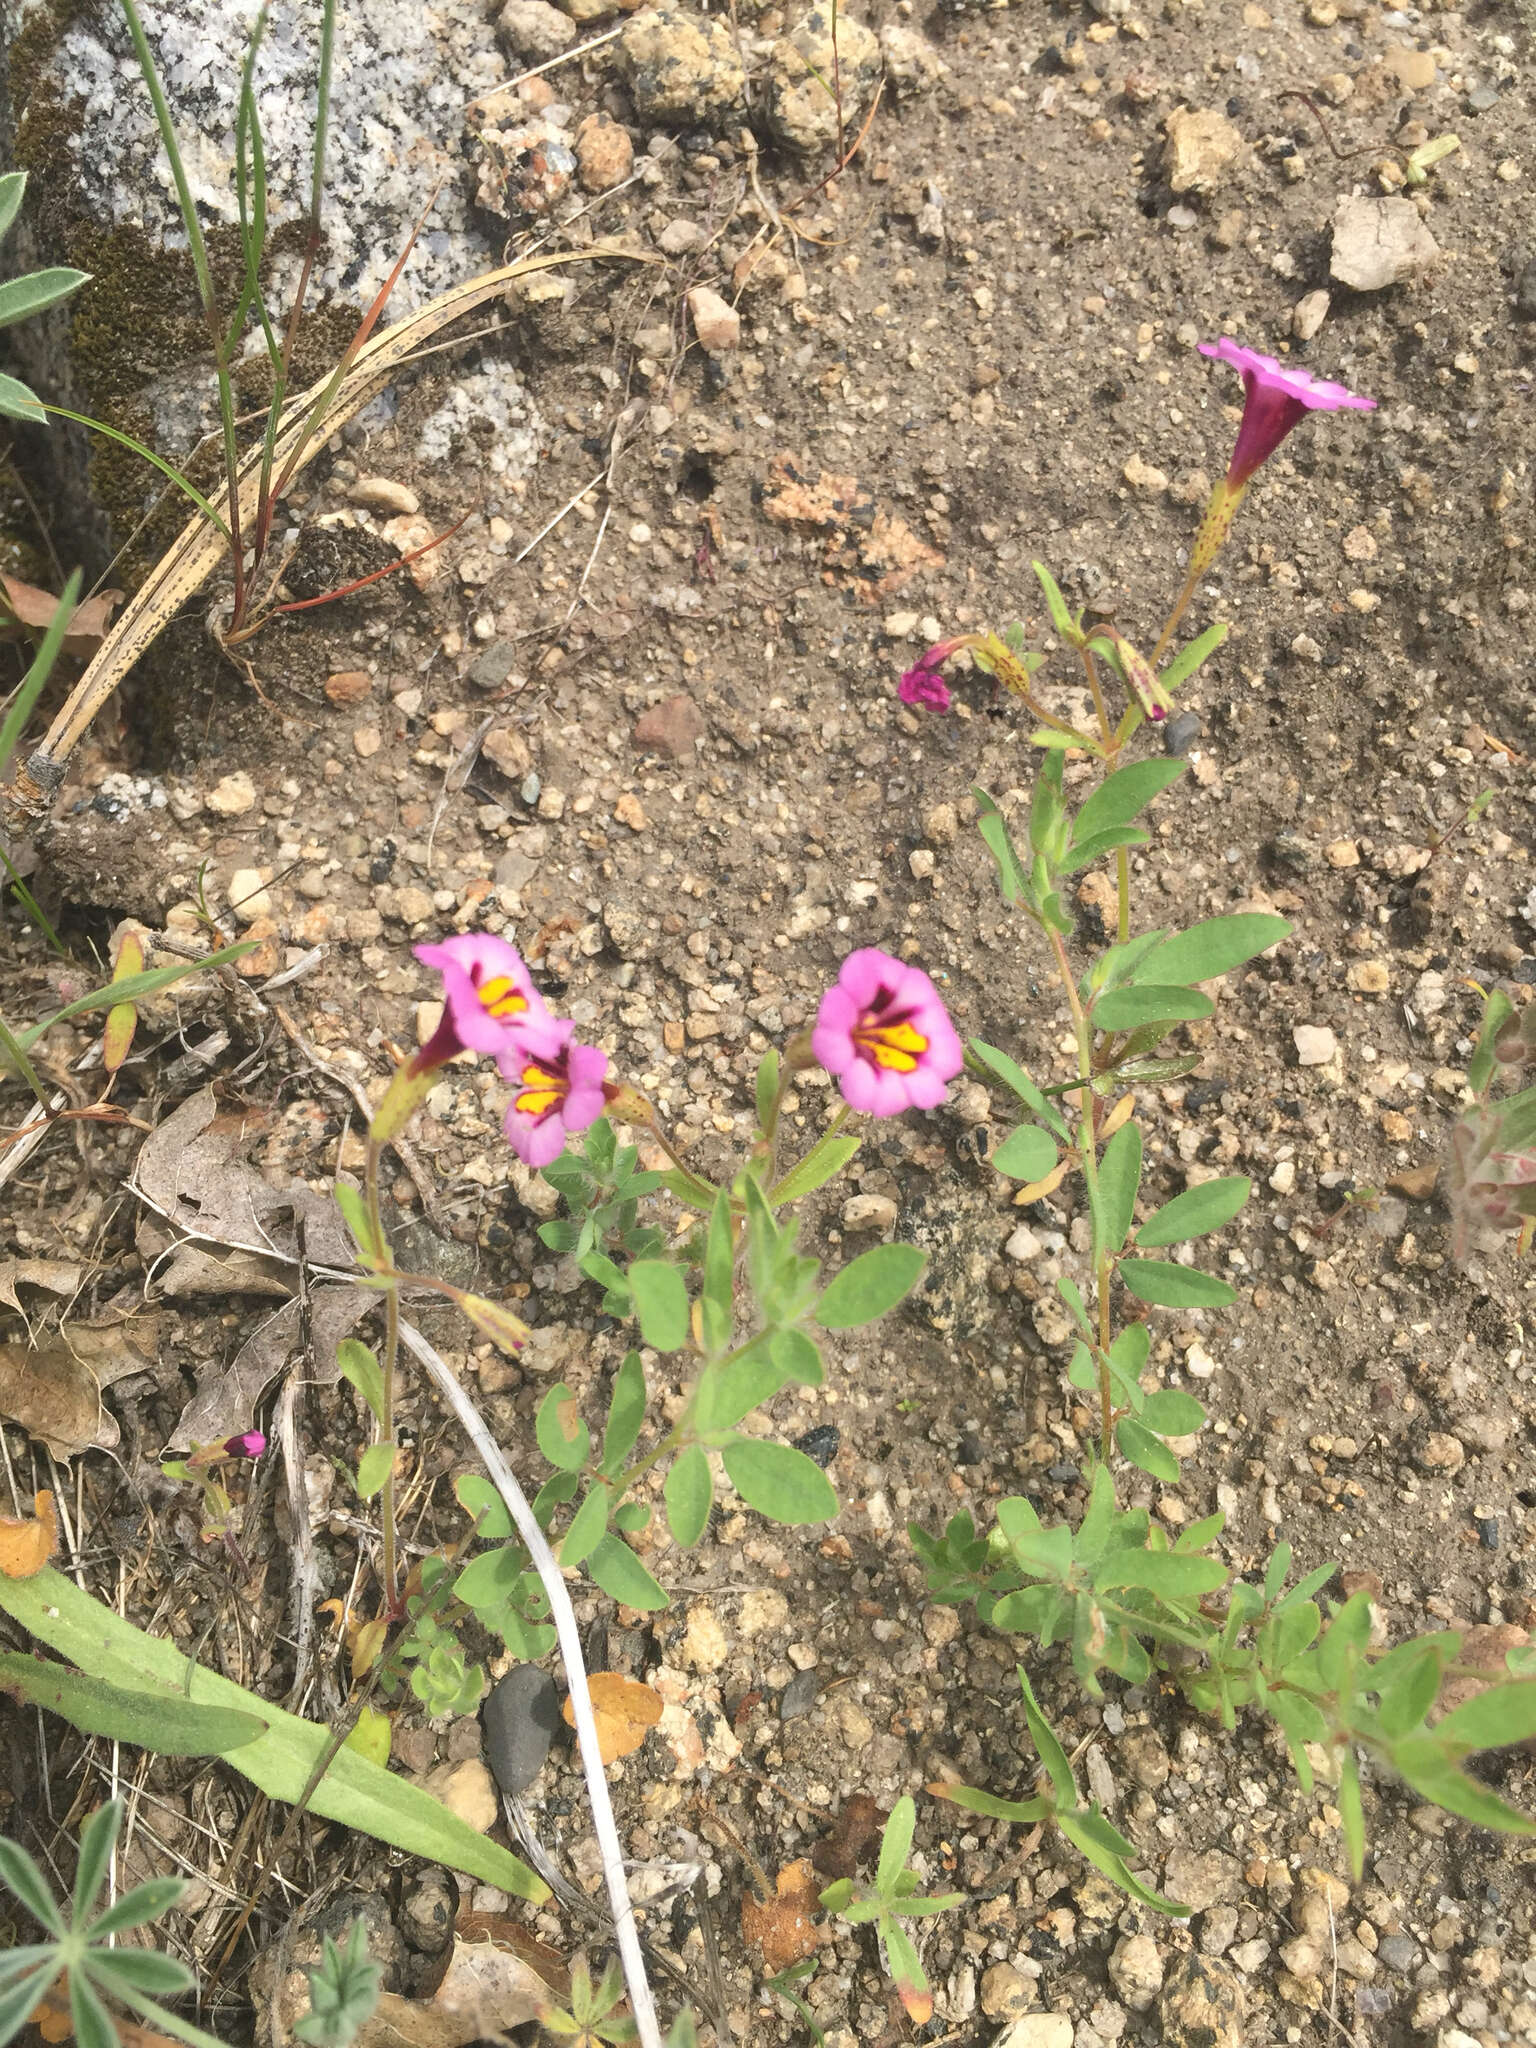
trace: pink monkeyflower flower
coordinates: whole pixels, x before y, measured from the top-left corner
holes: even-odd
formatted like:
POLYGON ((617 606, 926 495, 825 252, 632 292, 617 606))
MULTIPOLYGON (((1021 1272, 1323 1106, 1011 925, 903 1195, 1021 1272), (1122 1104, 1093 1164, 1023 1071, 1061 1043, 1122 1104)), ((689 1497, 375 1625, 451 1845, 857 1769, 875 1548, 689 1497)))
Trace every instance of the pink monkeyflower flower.
POLYGON ((913 707, 922 706, 942 714, 949 710, 951 703, 951 693, 940 675, 920 662, 901 676, 898 686, 898 696, 903 703, 913 707))
POLYGON ((1213 343, 1199 342, 1200 353, 1228 364, 1241 374, 1245 393, 1243 416, 1227 475, 1228 487, 1240 491, 1308 411, 1375 410, 1376 400, 1353 393, 1340 384, 1317 378, 1302 367, 1283 364, 1273 358, 1223 337, 1213 343))
POLYGON ((863 948, 846 957, 835 984, 823 996, 810 1042, 816 1060, 836 1079, 841 1092, 852 1109, 878 1117, 896 1115, 910 1108, 933 1108, 944 1099, 947 1083, 962 1069, 964 1052, 944 1005, 927 973, 873 948, 863 948))
POLYGON ((264 1454, 267 1447, 267 1439, 262 1431, 253 1429, 227 1438, 222 1446, 223 1454, 229 1457, 241 1457, 253 1460, 258 1459, 264 1454))
POLYGON ((572 1022, 546 1015, 523 1028, 498 1062, 504 1078, 514 1085, 514 1094, 505 1114, 504 1135, 524 1164, 537 1169, 550 1164, 562 1152, 568 1135, 587 1129, 604 1110, 607 1057, 601 1050, 576 1042, 572 1022))
POLYGON ((951 694, 938 671, 941 664, 961 646, 971 644, 970 636, 960 636, 931 645, 913 666, 903 673, 898 684, 898 698, 909 706, 923 706, 942 714, 950 710, 951 694))
POLYGON ((436 1068, 464 1050, 500 1057, 514 1046, 524 1026, 549 1020, 547 1011, 517 950, 509 943, 489 933, 468 933, 414 948, 417 958, 443 975, 444 1008, 443 1018, 429 1042, 414 1055, 409 1067, 415 1075, 436 1068))

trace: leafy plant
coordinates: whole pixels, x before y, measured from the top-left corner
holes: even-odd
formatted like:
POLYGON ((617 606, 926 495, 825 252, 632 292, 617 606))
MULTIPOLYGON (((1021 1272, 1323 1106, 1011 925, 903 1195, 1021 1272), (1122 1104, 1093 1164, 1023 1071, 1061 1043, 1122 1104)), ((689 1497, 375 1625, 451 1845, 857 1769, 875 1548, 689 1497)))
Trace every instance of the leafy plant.
POLYGON ((852 1926, 873 1924, 885 1966, 913 2026, 924 2027, 933 2016, 933 1997, 914 1943, 900 1923, 903 1918, 930 1917, 964 1904, 964 1894, 917 1895, 921 1874, 907 1865, 915 1830, 916 1810, 912 1797, 904 1795, 895 1804, 885 1827, 874 1880, 867 1887, 847 1878, 835 1880, 819 1894, 822 1906, 852 1926))
POLYGON ((48 1939, 0 1953, 0 2047, 15 2038, 61 1976, 66 1982, 69 2019, 78 2048, 116 2048, 121 2037, 108 1999, 192 2048, 221 2048, 216 2039, 157 2001, 191 1990, 196 1978, 182 1962, 155 1949, 113 1946, 116 1936, 151 1923, 177 1904, 187 1888, 182 1879, 156 1878, 132 1887, 108 1907, 97 1909, 124 1814, 120 1798, 99 1806, 80 1833, 74 1890, 67 1921, 38 1863, 16 1841, 0 1836, 0 1881, 40 1925, 48 1939))
POLYGON ((343 1946, 329 1935, 323 1936, 321 1961, 307 1970, 310 1988, 310 2011, 294 2023, 293 2033, 310 2048, 347 2048, 376 2007, 380 1996, 381 1971, 368 1953, 366 1923, 360 1918, 352 1922, 343 1946))
MULTIPOLYGON (((0 328, 9 327, 61 303, 90 281, 90 274, 66 267, 55 267, 13 278, 0 285, 0 328)), ((0 373, 0 415, 35 425, 46 425, 47 415, 36 396, 20 379, 0 373)), ((21 171, 0 175, 0 241, 15 222, 25 194, 28 173, 21 171)), ((59 608, 66 620, 75 601, 72 594, 59 608)), ((7 751, 0 748, 0 760, 7 751)))

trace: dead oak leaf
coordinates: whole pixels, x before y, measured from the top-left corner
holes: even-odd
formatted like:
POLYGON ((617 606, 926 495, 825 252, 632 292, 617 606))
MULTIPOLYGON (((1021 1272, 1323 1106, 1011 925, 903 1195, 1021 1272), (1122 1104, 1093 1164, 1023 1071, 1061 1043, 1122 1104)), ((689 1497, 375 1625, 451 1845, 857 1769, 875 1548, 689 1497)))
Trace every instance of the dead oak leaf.
MULTIPOLYGON (((75 607, 63 639, 63 652, 72 657, 89 660, 99 649, 108 628, 113 610, 122 602, 124 594, 119 588, 101 591, 75 607)), ((53 594, 14 577, 0 574, 5 603, 18 624, 0 623, 0 638, 21 637, 19 628, 33 634, 44 634, 54 619, 60 600, 53 594)))
MULTIPOLYGON (((637 1750, 662 1717, 663 1701, 650 1687, 616 1672, 591 1673, 587 1680, 596 1722, 601 1760, 606 1765, 637 1750)), ((574 1709, 568 1697, 562 1711, 567 1726, 575 1726, 574 1709)))
POLYGON ((820 1912, 819 1883, 810 1859, 800 1859, 786 1866, 776 1877, 776 1897, 764 1904, 749 1890, 742 1899, 741 1924, 743 1939, 760 1952, 767 1974, 777 1975, 817 1951, 820 1939, 814 1920, 820 1912))
POLYGON ((46 1565, 56 1548, 58 1528, 53 1495, 49 1490, 40 1490, 34 1496, 35 1518, 0 1517, 0 1575, 13 1579, 33 1578, 46 1565))
POLYGON ((881 1834, 888 1816, 870 1796, 856 1793, 846 1800, 828 1833, 815 1845, 811 1859, 815 1870, 828 1881, 853 1878, 881 1834))
POLYGON ((112 1449, 121 1440, 117 1421, 102 1407, 101 1391, 117 1381, 154 1368, 163 1318, 150 1312, 103 1324, 79 1324, 37 1346, 20 1343, 0 1343, 0 1414, 18 1424, 61 1461, 88 1449, 112 1449))

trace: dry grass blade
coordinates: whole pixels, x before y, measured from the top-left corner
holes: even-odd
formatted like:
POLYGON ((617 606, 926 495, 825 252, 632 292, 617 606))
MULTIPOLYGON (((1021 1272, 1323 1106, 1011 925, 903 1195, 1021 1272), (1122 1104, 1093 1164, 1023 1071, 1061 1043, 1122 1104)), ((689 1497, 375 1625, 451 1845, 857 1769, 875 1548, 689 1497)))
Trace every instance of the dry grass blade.
MULTIPOLYGON (((212 575, 227 551, 226 539, 198 515, 185 528, 125 608, 36 749, 3 795, 10 805, 25 815, 40 816, 61 785, 70 755, 103 706, 163 628, 212 575)), ((642 261, 624 250, 599 244, 588 250, 544 253, 491 271, 454 288, 378 334, 363 347, 322 418, 306 433, 311 410, 331 380, 326 377, 291 402, 274 450, 274 462, 285 474, 296 475, 341 427, 377 394, 415 349, 455 319, 495 298, 520 276, 570 262, 613 256, 642 261)), ((263 473, 263 449, 258 446, 240 468, 241 521, 255 517, 263 473)))

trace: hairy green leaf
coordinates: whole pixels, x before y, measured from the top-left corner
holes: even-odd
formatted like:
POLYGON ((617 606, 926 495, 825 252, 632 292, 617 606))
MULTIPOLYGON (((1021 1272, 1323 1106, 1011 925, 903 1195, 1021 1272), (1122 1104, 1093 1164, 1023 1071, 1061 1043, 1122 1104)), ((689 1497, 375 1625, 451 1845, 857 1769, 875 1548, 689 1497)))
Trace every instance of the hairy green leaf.
POLYGON ((664 1484, 664 1497, 670 1529, 680 1548, 691 1549, 701 1540, 708 1523, 712 1500, 713 1483, 707 1454, 697 1444, 684 1449, 673 1462, 664 1484))
POLYGON ((678 1266, 669 1261, 641 1259, 634 1262, 629 1268, 627 1276, 643 1340, 659 1352, 677 1351, 687 1342, 689 1327, 689 1307, 686 1283, 678 1266))
POLYGON ((1236 1300, 1235 1291, 1224 1281, 1194 1269, 1168 1261, 1129 1259, 1121 1262, 1118 1271, 1128 1290, 1138 1299, 1151 1305, 1179 1307, 1190 1306, 1224 1306, 1236 1300))
POLYGON ((630 1547, 619 1537, 610 1533, 602 1538, 585 1561, 588 1574, 601 1590, 620 1603, 641 1611, 658 1611, 668 1606, 668 1595, 630 1547))
POLYGON ((873 1322, 896 1306, 916 1284, 926 1263, 926 1254, 911 1244, 889 1243, 872 1248, 841 1269, 820 1296, 813 1311, 814 1318, 824 1329, 849 1330, 873 1322))
POLYGON ((1057 1145, 1049 1134, 1035 1125, 1025 1124, 1015 1129, 992 1153, 990 1163, 999 1173, 1026 1184, 1043 1179, 1057 1163, 1057 1145))
POLYGON ((1133 1116, 1111 1138, 1098 1161, 1097 1180, 1105 1248, 1111 1253, 1117 1253, 1124 1244, 1132 1224, 1142 1165, 1143 1145, 1140 1127, 1133 1116))
POLYGON ((1207 920, 1169 937, 1145 959, 1137 974, 1137 980, 1190 985, 1217 977, 1255 957, 1290 934, 1292 927, 1288 920, 1268 913, 1244 912, 1207 920))
POLYGON ((1091 1021, 1101 1030, 1120 1032, 1150 1025, 1170 1025, 1176 1022, 1200 1020, 1213 1014, 1214 1005, 1210 998, 1192 988, 1181 985, 1147 983, 1140 980, 1125 986, 1109 989, 1095 999, 1091 1021))
POLYGON ((1172 1198, 1139 1228, 1135 1237, 1139 1248, 1163 1248, 1210 1233, 1230 1222, 1241 1210, 1252 1192, 1252 1182, 1247 1176, 1229 1176, 1199 1184, 1172 1198))
POLYGON ((562 1471, 576 1473, 585 1468, 590 1455, 590 1432, 580 1414, 576 1396, 563 1381, 549 1390, 539 1408, 536 1419, 536 1437, 541 1452, 549 1463, 562 1471))
POLYGON ((810 1457, 792 1447, 757 1438, 740 1437, 722 1447, 722 1463, 731 1482, 746 1503, 770 1519, 786 1525, 807 1525, 829 1520, 838 1512, 837 1495, 825 1473, 810 1457))

